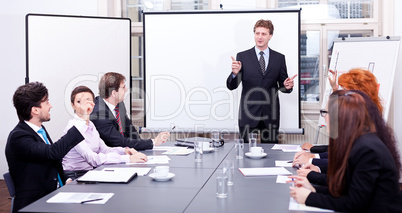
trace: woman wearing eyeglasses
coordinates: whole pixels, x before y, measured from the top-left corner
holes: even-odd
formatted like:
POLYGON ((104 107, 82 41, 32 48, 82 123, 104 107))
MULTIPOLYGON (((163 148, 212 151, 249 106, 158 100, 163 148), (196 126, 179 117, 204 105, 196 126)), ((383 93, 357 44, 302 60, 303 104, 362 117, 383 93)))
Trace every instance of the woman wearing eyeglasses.
MULTIPOLYGON (((309 182, 306 177, 292 176, 295 181, 295 187, 291 187, 290 195, 299 203, 322 208, 331 209, 344 212, 401 212, 402 208, 402 193, 399 188, 399 179, 400 167, 398 154, 395 157, 396 150, 395 141, 383 141, 375 134, 379 130, 373 121, 367 106, 366 100, 356 92, 344 90, 340 90, 334 92, 329 99, 327 113, 325 117, 328 127, 330 137, 329 142, 328 186, 312 186, 309 182)), ((389 129, 383 121, 380 130, 389 129)))
MULTIPOLYGON (((378 108, 378 109, 382 115, 383 108, 380 101, 377 82, 376 78, 370 71, 359 68, 355 68, 350 70, 350 71, 341 75, 338 80, 339 86, 336 83, 337 73, 331 70, 330 71, 333 75, 329 78, 330 84, 334 92, 340 87, 350 90, 358 90, 363 92, 369 96, 373 101, 378 108)), ((326 173, 327 165, 327 160, 328 156, 327 151, 327 146, 314 146, 309 143, 302 144, 302 148, 311 152, 302 151, 295 154, 293 162, 293 165, 306 165, 299 171, 300 175, 306 176, 311 171, 318 171, 322 173, 326 173), (313 153, 320 153, 318 154, 311 154, 313 153)), ((325 110, 320 110, 321 115, 325 114, 325 110)))

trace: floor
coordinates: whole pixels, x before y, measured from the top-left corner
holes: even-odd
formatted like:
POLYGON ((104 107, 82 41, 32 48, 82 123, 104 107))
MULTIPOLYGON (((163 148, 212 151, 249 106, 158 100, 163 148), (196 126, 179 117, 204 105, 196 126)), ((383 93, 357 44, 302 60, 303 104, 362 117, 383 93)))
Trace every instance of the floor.
POLYGON ((11 201, 8 191, 6 184, 4 180, 0 180, 0 213, 6 213, 10 212, 11 201))

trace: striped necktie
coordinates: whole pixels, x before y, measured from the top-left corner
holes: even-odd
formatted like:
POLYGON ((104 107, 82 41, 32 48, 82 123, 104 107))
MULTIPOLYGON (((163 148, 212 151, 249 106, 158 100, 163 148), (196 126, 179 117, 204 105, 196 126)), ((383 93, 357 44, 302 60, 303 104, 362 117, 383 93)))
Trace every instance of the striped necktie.
POLYGON ((124 135, 123 131, 122 126, 121 120, 120 113, 118 106, 116 106, 114 110, 115 110, 116 114, 116 119, 119 126, 119 130, 120 134, 124 135))
MULTIPOLYGON (((50 143, 47 137, 45 130, 42 128, 41 127, 38 131, 38 133, 42 135, 44 139, 46 144, 49 145, 50 145, 50 143)), ((59 174, 58 173, 58 178, 59 186, 61 187, 63 186, 63 182, 62 182, 59 174)))
POLYGON ((260 53, 260 56, 259 61, 263 76, 264 74, 265 76, 265 63, 264 56, 263 58, 264 52, 262 51, 260 51, 259 55, 260 53))

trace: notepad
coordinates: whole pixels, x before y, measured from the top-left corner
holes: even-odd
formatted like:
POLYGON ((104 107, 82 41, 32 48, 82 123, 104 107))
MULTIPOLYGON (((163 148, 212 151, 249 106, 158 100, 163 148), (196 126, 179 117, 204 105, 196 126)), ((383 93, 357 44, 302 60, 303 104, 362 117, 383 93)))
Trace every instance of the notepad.
POLYGON ((239 168, 240 172, 245 176, 260 176, 277 175, 289 175, 293 174, 283 167, 262 167, 260 168, 239 168))
POLYGON ((84 175, 76 180, 79 182, 102 182, 123 183, 127 183, 136 176, 137 176, 137 173, 136 168, 106 168, 102 170, 93 170, 89 171, 84 175))
POLYGON ((291 196, 289 203, 289 210, 298 211, 304 211, 321 212, 335 212, 332 210, 319 208, 315 207, 307 206, 305 204, 301 204, 297 203, 291 196))
POLYGON ((49 203, 80 203, 85 202, 85 204, 104 204, 115 194, 113 193, 89 193, 69 192, 60 192, 55 195, 47 200, 46 202, 49 203), (92 202, 87 202, 90 201, 92 202))

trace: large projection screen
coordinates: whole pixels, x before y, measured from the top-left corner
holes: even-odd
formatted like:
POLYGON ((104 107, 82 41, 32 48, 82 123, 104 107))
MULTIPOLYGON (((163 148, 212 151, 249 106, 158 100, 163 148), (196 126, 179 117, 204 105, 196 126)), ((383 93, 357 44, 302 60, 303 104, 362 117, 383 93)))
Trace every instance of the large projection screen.
MULTIPOLYGON (((145 124, 148 129, 164 129, 174 126, 184 131, 195 131, 218 130, 232 132, 238 131, 238 111, 241 92, 241 85, 237 90, 229 91, 226 87, 226 80, 231 72, 231 55, 235 58, 237 53, 251 48, 255 46, 253 30, 255 22, 260 19, 267 19, 272 20, 274 27, 274 34, 269 43, 269 47, 285 55, 289 77, 299 73, 300 10, 265 10, 263 11, 212 11, 190 12, 144 12, 144 57, 145 79, 145 124)), ((302 133, 300 122, 299 78, 296 78, 293 92, 289 94, 280 93, 280 110, 281 114, 280 123, 281 130, 290 133, 302 133)))
MULTIPOLYGON (((131 62, 131 52, 130 48, 131 44, 131 31, 129 19, 94 17, 49 15, 37 14, 27 14, 26 19, 27 77, 26 82, 40 81, 48 88, 50 102, 53 107, 50 112, 52 120, 44 124, 54 140, 56 140, 63 135, 63 131, 66 126, 68 121, 73 115, 73 111, 70 100, 71 91, 77 86, 82 85, 89 86, 97 97, 98 93, 98 83, 102 75, 107 72, 117 72, 123 74, 126 78, 126 83, 129 87, 131 80, 130 70, 131 62)), ((127 107, 131 106, 128 96, 125 103, 127 107)))

